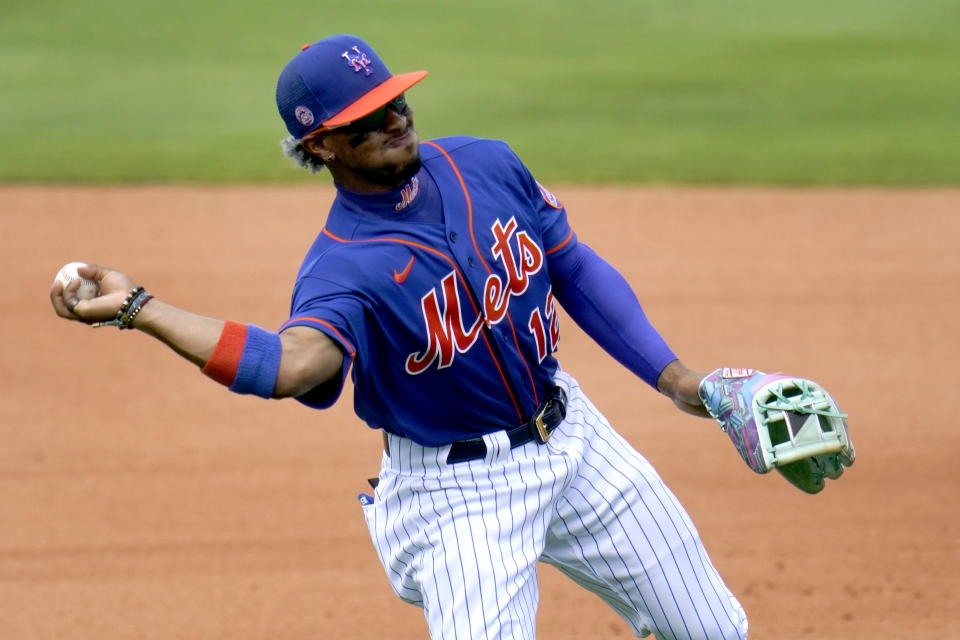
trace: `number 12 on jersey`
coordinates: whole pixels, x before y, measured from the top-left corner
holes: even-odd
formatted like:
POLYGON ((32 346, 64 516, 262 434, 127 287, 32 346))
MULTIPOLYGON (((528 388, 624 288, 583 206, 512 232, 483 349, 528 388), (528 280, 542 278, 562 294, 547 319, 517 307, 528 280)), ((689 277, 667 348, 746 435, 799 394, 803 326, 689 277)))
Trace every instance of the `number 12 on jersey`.
POLYGON ((551 289, 547 295, 544 307, 544 313, 542 314, 540 308, 535 308, 531 314, 528 324, 528 328, 533 335, 536 343, 539 361, 542 362, 548 355, 556 350, 559 339, 559 316, 556 309, 555 299, 551 289))

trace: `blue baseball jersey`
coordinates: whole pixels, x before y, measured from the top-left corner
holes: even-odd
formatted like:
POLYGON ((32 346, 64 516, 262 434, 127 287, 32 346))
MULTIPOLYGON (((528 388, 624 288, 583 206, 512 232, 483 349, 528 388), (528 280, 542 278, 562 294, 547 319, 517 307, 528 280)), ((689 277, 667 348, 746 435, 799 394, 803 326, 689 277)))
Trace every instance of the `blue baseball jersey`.
POLYGON ((422 169, 398 190, 381 194, 358 194, 339 188, 325 225, 303 260, 293 293, 290 318, 280 329, 306 325, 324 332, 341 345, 345 355, 343 375, 335 390, 320 398, 311 394, 299 400, 318 409, 335 402, 351 364, 357 415, 368 424, 428 446, 437 446, 511 427, 529 419, 552 385, 557 363, 553 355, 559 336, 558 306, 553 297, 546 263, 577 245, 563 207, 535 178, 504 142, 458 136, 421 143, 422 169))

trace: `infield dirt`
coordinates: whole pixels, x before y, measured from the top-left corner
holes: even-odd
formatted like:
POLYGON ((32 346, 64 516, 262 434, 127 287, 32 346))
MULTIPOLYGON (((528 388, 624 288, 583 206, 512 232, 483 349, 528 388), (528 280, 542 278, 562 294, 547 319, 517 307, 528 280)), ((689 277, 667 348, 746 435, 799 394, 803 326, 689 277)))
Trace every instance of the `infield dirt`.
MULTIPOLYGON (((46 293, 59 266, 73 260, 97 261, 126 270, 161 298, 197 312, 276 328, 286 317, 292 279, 334 196, 329 186, 291 187, 0 188, 0 257, 10 291, 0 302, 2 401, 0 405, 0 637, 18 640, 358 638, 426 638, 422 612, 394 598, 367 535, 356 497, 379 466, 380 438, 353 415, 350 390, 336 408, 320 414, 291 401, 267 401, 230 394, 145 335, 64 322, 53 315, 46 293)), ((847 413, 859 460, 819 496, 804 495, 775 474, 759 477, 746 468, 715 424, 683 415, 589 342, 567 317, 563 319, 559 358, 620 432, 648 457, 690 512, 718 569, 751 616, 751 638, 960 638, 960 521, 956 371, 960 344, 960 191, 577 188, 555 187, 580 238, 617 266, 634 286, 649 315, 683 360, 693 367, 746 366, 810 377, 828 388, 847 413)), ((541 638, 630 637, 629 629, 614 613, 547 566, 542 569, 538 629, 541 638)))

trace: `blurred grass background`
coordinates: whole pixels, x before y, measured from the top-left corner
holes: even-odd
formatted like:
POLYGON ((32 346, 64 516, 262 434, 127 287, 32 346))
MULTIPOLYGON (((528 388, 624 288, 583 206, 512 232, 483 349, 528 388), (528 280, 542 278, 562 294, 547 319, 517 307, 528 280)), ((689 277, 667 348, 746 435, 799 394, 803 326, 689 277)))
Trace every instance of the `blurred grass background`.
POLYGON ((0 12, 0 183, 278 182, 311 179, 281 156, 277 142, 285 133, 272 101, 277 73, 302 44, 339 31, 359 34, 372 44, 395 72, 426 68, 432 74, 409 94, 422 138, 466 134, 506 139, 543 181, 628 183, 834 185, 960 185, 960 4, 957 0, 724 0, 591 0, 518 1, 360 0, 342 3, 284 4, 258 0, 124 1, 4 0, 0 12))

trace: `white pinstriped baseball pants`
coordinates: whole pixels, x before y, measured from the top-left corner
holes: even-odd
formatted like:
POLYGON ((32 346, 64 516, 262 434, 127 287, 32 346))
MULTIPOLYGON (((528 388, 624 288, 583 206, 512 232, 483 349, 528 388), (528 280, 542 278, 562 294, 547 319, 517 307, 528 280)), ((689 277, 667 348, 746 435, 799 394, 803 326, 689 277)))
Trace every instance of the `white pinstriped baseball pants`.
POLYGON ((746 639, 748 620, 712 565, 689 517, 649 463, 611 428, 569 375, 560 372, 556 379, 568 395, 567 417, 544 446, 532 442, 511 450, 503 432, 486 436, 487 458, 450 465, 445 463, 448 447, 424 447, 391 434, 389 441, 390 455, 384 455, 374 503, 362 507, 372 539, 393 589, 401 599, 424 608, 431 639, 534 639, 538 600, 537 561, 548 562, 608 603, 641 638, 653 632, 658 639, 746 639))

